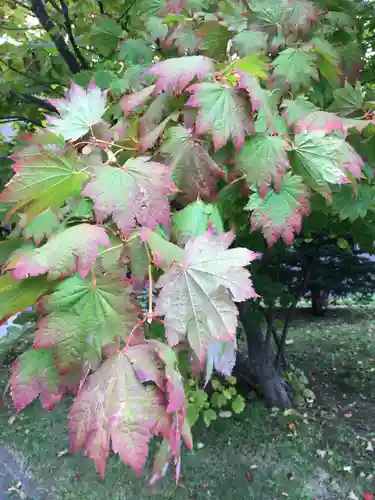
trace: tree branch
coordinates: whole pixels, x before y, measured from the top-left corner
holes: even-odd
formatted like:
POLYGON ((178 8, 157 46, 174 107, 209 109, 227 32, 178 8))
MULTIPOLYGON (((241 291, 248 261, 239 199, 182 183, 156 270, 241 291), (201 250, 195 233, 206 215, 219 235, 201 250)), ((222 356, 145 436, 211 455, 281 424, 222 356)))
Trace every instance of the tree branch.
POLYGON ((32 119, 27 117, 19 116, 0 116, 0 122, 4 122, 4 123, 17 121, 21 121, 26 123, 30 123, 34 125, 39 127, 43 127, 42 123, 38 120, 32 119))
POLYGON ((64 59, 70 70, 74 74, 79 73, 81 69, 79 62, 70 50, 61 34, 60 35, 58 31, 55 24, 49 16, 46 10, 44 5, 43 0, 31 0, 31 7, 33 12, 38 19, 40 23, 49 34, 61 56, 64 59))
POLYGON ((100 13, 104 15, 106 13, 104 7, 103 2, 101 0, 97 0, 98 8, 99 6, 100 13))
POLYGON ((69 13, 68 7, 64 0, 60 0, 61 10, 63 14, 65 19, 65 23, 68 34, 69 39, 76 55, 84 69, 89 69, 89 65, 83 56, 77 44, 73 33, 72 26, 72 22, 70 18, 69 13))
POLYGON ((17 93, 16 95, 27 102, 29 102, 35 104, 39 107, 51 112, 56 113, 58 112, 56 108, 48 101, 40 98, 31 94, 29 94, 17 93))

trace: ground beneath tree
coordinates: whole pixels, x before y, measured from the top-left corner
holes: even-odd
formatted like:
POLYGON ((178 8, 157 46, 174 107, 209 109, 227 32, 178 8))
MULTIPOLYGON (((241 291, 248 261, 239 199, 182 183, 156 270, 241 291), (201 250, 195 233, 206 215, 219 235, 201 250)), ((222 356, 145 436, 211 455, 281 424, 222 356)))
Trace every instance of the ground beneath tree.
POLYGON ((300 312, 291 329, 288 348, 293 364, 305 372, 317 397, 317 403, 310 408, 303 408, 284 414, 265 410, 260 402, 249 396, 247 410, 240 416, 232 419, 216 421, 208 431, 202 424, 195 428, 195 447, 193 452, 184 454, 181 484, 177 488, 170 479, 153 491, 146 487, 144 479, 138 478, 114 456, 109 457, 105 481, 100 481, 90 460, 79 455, 70 456, 66 420, 66 414, 70 403, 68 398, 49 414, 36 403, 17 416, 11 408, 0 408, 0 499, 21 498, 40 500, 67 499, 119 500, 168 499, 202 499, 271 500, 285 498, 296 500, 362 500, 365 492, 375 493, 374 462, 375 434, 375 311, 370 308, 337 309, 331 311, 326 318, 317 321, 300 312))

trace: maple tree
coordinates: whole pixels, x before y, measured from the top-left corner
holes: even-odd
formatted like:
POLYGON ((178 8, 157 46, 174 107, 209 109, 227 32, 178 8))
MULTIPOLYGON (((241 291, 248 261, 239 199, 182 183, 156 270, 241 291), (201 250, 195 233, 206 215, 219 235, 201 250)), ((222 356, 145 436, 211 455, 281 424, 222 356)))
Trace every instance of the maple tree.
MULTIPOLYGON (((63 64, 74 74, 73 84, 64 78, 53 90, 70 87, 64 98, 53 94, 36 102, 50 114, 23 118, 37 129, 31 134, 21 134, 12 155, 13 176, 0 195, 12 231, 4 246, 0 290, 2 320, 33 305, 38 318, 34 346, 20 356, 12 367, 11 383, 14 406, 20 411, 38 396, 48 410, 68 392, 76 395, 68 418, 73 451, 83 448, 103 477, 110 446, 139 475, 146 461, 149 441, 156 435, 162 438, 150 482, 163 478, 171 461, 179 478, 182 441, 192 446, 186 378, 202 373, 206 385, 215 371, 229 377, 236 362, 237 334, 241 322, 247 336, 250 366, 269 406, 290 407, 288 388, 278 372, 281 349, 274 364, 269 344, 272 321, 264 337, 258 314, 263 302, 274 305, 280 294, 272 282, 263 279, 274 252, 301 237, 306 238, 322 224, 370 226, 375 208, 373 184, 375 125, 374 106, 367 88, 358 81, 360 55, 355 24, 348 12, 352 4, 306 0, 136 1, 116 18, 116 2, 107 10, 102 2, 81 2, 89 22, 83 27, 77 22, 81 46, 77 45, 70 16, 80 13, 70 2, 52 3, 33 0, 20 6, 9 4, 6 14, 19 30, 18 9, 27 9, 52 40, 55 52, 46 59, 48 78, 63 64), (103 56, 100 65, 89 64, 87 54, 95 49, 103 56), (138 297, 146 289, 146 307, 138 297), (90 14, 94 3, 100 14, 90 14)), ((3 63, 13 72, 11 60, 3 63)))

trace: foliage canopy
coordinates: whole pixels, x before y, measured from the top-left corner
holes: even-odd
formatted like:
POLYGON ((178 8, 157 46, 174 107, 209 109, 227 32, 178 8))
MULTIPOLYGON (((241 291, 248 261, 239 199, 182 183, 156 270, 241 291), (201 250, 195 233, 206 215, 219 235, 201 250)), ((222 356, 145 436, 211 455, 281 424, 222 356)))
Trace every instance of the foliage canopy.
POLYGON ((25 4, 9 2, 2 8, 5 21, 18 34, 17 46, 10 34, 0 47, 1 53, 24 50, 23 62, 7 57, 2 62, 3 109, 12 115, 16 101, 34 101, 50 113, 43 117, 40 111, 10 121, 32 123, 38 130, 19 137, 12 156, 14 174, 0 196, 12 233, 7 241, 0 286, 3 319, 36 304, 38 320, 34 345, 13 364, 11 381, 14 404, 19 411, 39 396, 43 406, 50 410, 66 392, 76 394, 68 420, 73 450, 84 448, 103 476, 110 445, 139 474, 145 463, 151 437, 163 437, 150 482, 161 478, 172 460, 179 477, 181 441, 193 446, 184 380, 188 375, 206 371, 206 384, 215 370, 229 376, 235 361, 238 302, 259 301, 265 287, 253 287, 249 265, 260 256, 256 253, 281 242, 291 245, 305 223, 304 235, 320 225, 372 224, 374 205, 373 179, 375 132, 374 107, 369 90, 358 81, 360 56, 359 33, 350 14, 351 2, 325 2, 305 0, 230 0, 223 2, 192 0, 141 0, 131 3, 122 14, 116 1, 107 10, 103 2, 48 2, 33 0, 25 4), (138 297, 146 283, 149 303, 142 309, 138 297), (24 73, 25 64, 34 65, 32 71, 24 73), (65 68, 75 75, 71 84, 65 68), (69 85, 65 98, 57 95, 69 85), (35 70, 43 75, 34 82, 35 70))

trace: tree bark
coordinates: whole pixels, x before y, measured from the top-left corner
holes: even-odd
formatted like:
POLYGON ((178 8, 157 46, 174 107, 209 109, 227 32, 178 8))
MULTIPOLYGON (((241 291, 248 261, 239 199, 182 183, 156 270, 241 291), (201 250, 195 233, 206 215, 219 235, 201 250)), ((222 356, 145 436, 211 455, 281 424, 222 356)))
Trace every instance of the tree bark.
POLYGON ((311 292, 311 311, 312 315, 316 317, 320 317, 324 316, 328 305, 328 297, 326 293, 325 293, 321 290, 312 287, 311 292))
POLYGON ((259 387, 265 401, 266 407, 276 407, 282 410, 288 409, 292 406, 291 395, 292 391, 288 384, 281 378, 274 365, 274 354, 270 347, 270 342, 266 341, 261 325, 260 320, 255 318, 251 313, 250 308, 250 303, 247 302, 239 304, 240 319, 242 323, 246 334, 248 353, 248 367, 250 379, 255 381, 259 387))

